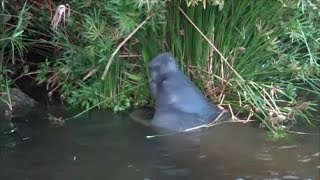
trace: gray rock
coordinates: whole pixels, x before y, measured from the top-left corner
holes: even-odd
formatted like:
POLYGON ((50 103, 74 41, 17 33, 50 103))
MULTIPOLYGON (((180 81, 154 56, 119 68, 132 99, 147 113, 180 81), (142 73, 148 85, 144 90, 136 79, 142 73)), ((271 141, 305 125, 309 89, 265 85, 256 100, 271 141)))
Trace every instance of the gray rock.
POLYGON ((6 117, 10 117, 10 119, 13 115, 14 117, 22 115, 29 111, 30 109, 35 107, 37 104, 37 102, 33 99, 31 98, 19 89, 17 88, 11 88, 9 94, 5 92, 0 92, 0 115, 6 117), (9 96, 10 98, 10 99, 8 98, 9 96))

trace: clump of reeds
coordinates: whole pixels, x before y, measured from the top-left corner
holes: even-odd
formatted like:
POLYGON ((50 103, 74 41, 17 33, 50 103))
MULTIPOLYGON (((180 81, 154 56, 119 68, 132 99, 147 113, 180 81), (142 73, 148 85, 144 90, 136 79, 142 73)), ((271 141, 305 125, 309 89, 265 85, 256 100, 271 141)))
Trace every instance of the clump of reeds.
MULTIPOLYGON (((317 50, 319 43, 319 31, 315 27, 312 20, 307 20, 308 15, 301 12, 296 5, 273 1, 263 2, 242 0, 244 1, 229 1, 225 3, 221 11, 213 6, 207 6, 205 10, 200 6, 186 6, 179 2, 171 2, 168 15, 170 25, 174 24, 175 28, 169 29, 170 35, 171 48, 181 60, 181 64, 185 66, 185 71, 191 75, 215 102, 219 102, 225 109, 229 109, 234 120, 245 122, 253 120, 259 121, 275 135, 281 136, 298 120, 306 120, 310 123, 307 110, 312 109, 312 103, 297 94, 300 90, 320 94, 319 83, 319 54, 317 50), (306 73, 306 69, 311 70, 306 73)), ((314 9, 313 4, 309 4, 309 10, 314 9)))
POLYGON ((26 50, 27 43, 25 42, 24 33, 24 29, 28 22, 27 16, 28 8, 26 3, 21 4, 21 7, 18 12, 12 13, 13 9, 11 4, 7 2, 2 1, 0 8, 0 93, 5 94, 5 98, 0 98, 1 104, 4 103, 12 110, 12 106, 10 98, 10 88, 12 81, 9 76, 16 73, 10 70, 10 66, 16 65, 18 59, 23 60, 23 54, 26 50), (15 22, 10 24, 10 21, 15 22))

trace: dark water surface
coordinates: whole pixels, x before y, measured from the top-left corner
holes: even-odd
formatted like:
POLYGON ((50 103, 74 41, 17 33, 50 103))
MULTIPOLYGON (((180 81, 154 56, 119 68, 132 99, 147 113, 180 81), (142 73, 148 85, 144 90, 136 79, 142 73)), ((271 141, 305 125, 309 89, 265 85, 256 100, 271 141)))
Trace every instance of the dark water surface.
MULTIPOLYGON (((33 123, 26 123, 22 129, 22 133, 13 140, 11 135, 2 133, 0 148, 0 180, 92 180, 121 179, 125 180, 186 179, 270 179, 274 180, 283 179, 305 179, 320 180, 320 164, 319 135, 290 135, 287 140, 276 141, 268 140, 263 130, 246 126, 241 124, 226 124, 218 126, 199 132, 147 139, 146 136, 156 134, 152 130, 132 122, 127 114, 116 114, 105 111, 95 111, 81 118, 68 121, 64 127, 58 129, 47 123, 45 118, 33 116, 28 118, 36 118, 41 119, 33 123)), ((312 133, 320 133, 315 129, 312 133)))

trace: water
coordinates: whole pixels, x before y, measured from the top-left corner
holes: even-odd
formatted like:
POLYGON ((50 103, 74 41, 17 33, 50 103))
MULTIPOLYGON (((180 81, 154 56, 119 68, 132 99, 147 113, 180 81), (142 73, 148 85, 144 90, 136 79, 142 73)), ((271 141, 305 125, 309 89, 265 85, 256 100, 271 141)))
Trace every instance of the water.
POLYGON ((46 122, 46 116, 33 116, 26 118, 29 122, 20 124, 20 135, 14 136, 2 133, 0 148, 0 180, 83 180, 128 179, 132 180, 185 179, 270 179, 274 180, 281 179, 320 179, 320 164, 319 135, 290 135, 288 139, 279 141, 268 140, 263 130, 240 124, 226 124, 208 129, 204 131, 185 134, 147 139, 146 136, 156 134, 152 130, 130 121, 128 114, 116 114, 106 111, 94 111, 87 115, 67 122, 64 127, 58 128, 46 122))

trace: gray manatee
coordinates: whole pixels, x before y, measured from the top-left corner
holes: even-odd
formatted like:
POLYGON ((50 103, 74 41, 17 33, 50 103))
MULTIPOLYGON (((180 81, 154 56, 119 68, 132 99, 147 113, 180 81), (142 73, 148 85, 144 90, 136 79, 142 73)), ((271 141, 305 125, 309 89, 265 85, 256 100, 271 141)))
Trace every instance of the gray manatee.
POLYGON ((151 77, 150 87, 152 96, 155 100, 155 113, 151 121, 151 126, 172 132, 180 132, 186 129, 209 123, 216 119, 222 111, 215 105, 209 102, 209 101, 204 95, 193 83, 190 79, 181 72, 176 63, 176 61, 173 55, 169 53, 162 53, 153 59, 149 65, 151 77))

